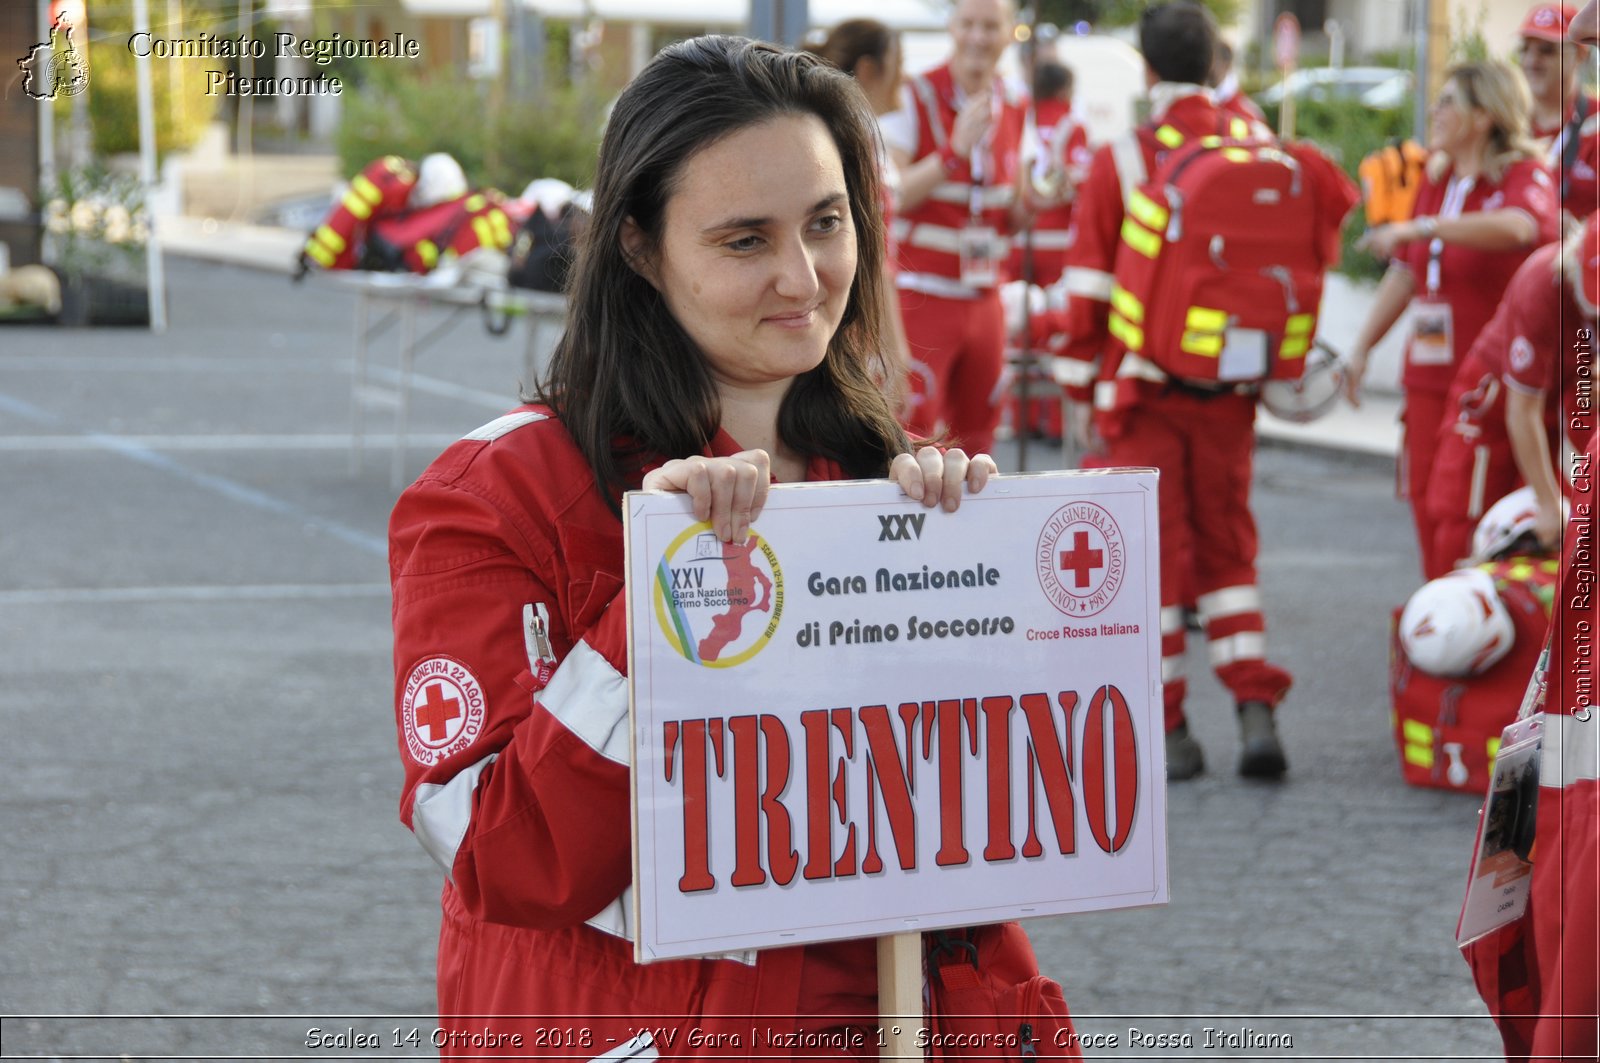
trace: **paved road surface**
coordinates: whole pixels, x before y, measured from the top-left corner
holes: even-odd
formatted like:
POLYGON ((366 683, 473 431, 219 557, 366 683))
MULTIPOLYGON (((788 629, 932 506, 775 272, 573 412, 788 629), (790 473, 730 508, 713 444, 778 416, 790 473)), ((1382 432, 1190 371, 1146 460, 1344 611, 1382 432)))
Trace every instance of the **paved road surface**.
MULTIPOLYGON (((348 451, 352 297, 243 270, 174 261, 171 332, 0 330, 0 735, 0 950, 0 1013, 5 1057, 427 1056, 438 874, 394 816, 399 773, 392 729, 384 524, 394 497, 383 438, 355 474, 348 451), (148 1014, 253 1018, 27 1018, 148 1014)), ((1273 650, 1300 678, 1282 719, 1293 771, 1283 786, 1249 784, 1232 776, 1233 730, 1221 688, 1206 674, 1192 682, 1192 718, 1214 770, 1170 794, 1172 902, 1167 908, 1041 921, 1031 927, 1046 970, 1063 981, 1084 1034, 1118 1042, 1091 1054, 1152 1058, 1493 1058, 1498 1042, 1452 942, 1477 801, 1402 786, 1387 729, 1385 616, 1417 583, 1408 525, 1382 463, 1325 452, 1267 448, 1260 454, 1258 500, 1273 650), (1193 1050, 1130 1040, 1129 1029, 1192 1039, 1193 1050), (1229 1035, 1207 1048, 1207 1026, 1229 1035)), ((440 447, 510 404, 520 365, 520 339, 493 340, 469 317, 425 355, 406 468, 413 476, 440 447)))

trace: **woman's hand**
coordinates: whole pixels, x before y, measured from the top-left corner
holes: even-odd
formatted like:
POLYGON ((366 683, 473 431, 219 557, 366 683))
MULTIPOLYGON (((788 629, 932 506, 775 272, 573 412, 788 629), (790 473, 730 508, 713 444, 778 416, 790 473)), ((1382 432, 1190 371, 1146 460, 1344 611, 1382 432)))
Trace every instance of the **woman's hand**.
POLYGON ((1356 348, 1346 357, 1341 387, 1346 398, 1352 407, 1360 408, 1361 400, 1361 388, 1362 380, 1366 372, 1369 359, 1369 351, 1364 348, 1356 348))
POLYGON ((646 475, 641 485, 643 489, 685 492, 690 495, 696 520, 710 522, 717 537, 725 542, 744 543, 767 498, 770 482, 770 457, 763 449, 740 452, 730 457, 709 458, 702 456, 671 460, 646 475))
POLYGON ((1391 259, 1399 245, 1419 238, 1415 224, 1410 221, 1405 222, 1388 223, 1369 230, 1355 242, 1357 248, 1368 252, 1381 261, 1391 259))
POLYGON ((966 491, 975 494, 982 490, 990 476, 999 474, 997 465, 989 455, 981 454, 968 458, 964 451, 954 448, 944 451, 925 445, 914 454, 901 453, 891 463, 890 475, 912 499, 920 501, 929 508, 942 504, 945 511, 954 512, 959 507, 964 484, 966 491))

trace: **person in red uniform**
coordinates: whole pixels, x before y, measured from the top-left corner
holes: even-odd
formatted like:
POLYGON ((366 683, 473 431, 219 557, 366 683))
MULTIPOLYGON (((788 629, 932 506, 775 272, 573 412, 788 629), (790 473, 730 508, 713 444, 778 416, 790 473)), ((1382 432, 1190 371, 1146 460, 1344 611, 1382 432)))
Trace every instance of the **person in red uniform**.
POLYGON ((1026 101, 998 73, 999 62, 1013 35, 1016 13, 1014 0, 958 0, 951 14, 952 55, 945 64, 911 78, 904 109, 881 120, 882 131, 901 178, 899 209, 893 233, 899 252, 898 289, 911 358, 909 431, 928 438, 945 428, 953 440, 972 450, 989 450, 1000 415, 997 393, 1004 361, 1005 323, 999 292, 1009 252, 1009 235, 1028 220, 1020 192, 1026 101))
POLYGON ((1550 243, 1531 254, 1514 276, 1494 316, 1468 354, 1450 392, 1426 502, 1434 523, 1435 555, 1449 566, 1471 554, 1472 532, 1488 505, 1511 491, 1521 481, 1531 485, 1539 502, 1538 539, 1547 550, 1559 546, 1562 518, 1560 485, 1574 453, 1581 453, 1588 440, 1587 422, 1563 415, 1575 408, 1580 382, 1590 378, 1595 324, 1593 312, 1582 307, 1578 252, 1585 243, 1593 247, 1596 229, 1592 219, 1564 251, 1562 243, 1550 243))
POLYGON ((1037 141, 1030 164, 1030 196, 1039 207, 1029 228, 1016 236, 1009 275, 1014 279, 1027 279, 1043 288, 1055 284, 1064 268, 1076 186, 1084 179, 1091 156, 1086 125, 1073 108, 1074 72, 1059 61, 1046 59, 1036 62, 1033 77, 1034 123, 1037 141), (1031 254, 1031 277, 1024 278, 1023 254, 1031 254))
MULTIPOLYGON (((1249 135, 1249 124, 1220 113, 1206 87, 1217 33, 1209 12, 1195 3, 1179 2, 1149 7, 1140 20, 1140 46, 1146 63, 1153 118, 1130 135, 1097 149, 1078 195, 1069 260, 1060 285, 1069 298, 1058 375, 1073 403, 1073 429, 1081 431, 1092 399, 1100 441, 1079 437, 1092 448, 1095 465, 1153 466, 1160 469, 1162 670, 1169 780, 1187 779, 1204 770, 1203 752, 1188 730, 1185 713, 1183 601, 1192 593, 1205 629, 1211 664, 1236 701, 1242 734, 1241 774, 1271 778, 1283 775, 1288 763, 1276 730, 1274 710, 1293 682, 1287 671, 1265 660, 1265 621, 1256 575, 1257 532, 1249 504, 1256 394, 1233 387, 1208 389, 1169 378, 1147 358, 1132 356, 1108 331, 1115 265, 1125 210, 1124 189, 1140 186, 1173 148, 1224 129, 1249 135)), ((1331 165, 1307 167, 1322 215, 1315 240, 1330 240, 1358 197, 1352 184, 1331 165)))
MULTIPOLYGON (((833 27, 825 38, 809 49, 856 79, 875 115, 881 117, 898 111, 904 80, 901 34, 876 19, 859 18, 846 20, 833 27)), ((882 383, 898 416, 905 409, 905 389, 909 371, 909 352, 897 291, 892 282, 897 262, 897 248, 887 234, 891 230, 898 192, 899 174, 880 141, 881 202, 884 216, 888 252, 885 262, 892 283, 884 285, 885 308, 892 340, 882 383)))
POLYGON ((1540 3, 1530 8, 1519 31, 1518 60, 1532 96, 1530 135, 1542 151, 1557 182, 1562 205, 1572 217, 1581 220, 1596 209, 1600 189, 1595 171, 1600 162, 1600 114, 1596 99, 1583 90, 1580 77, 1589 49, 1566 38, 1576 10, 1568 4, 1540 3))
MULTIPOLYGON (((851 941, 641 964, 633 960, 627 662, 621 494, 631 488, 685 492, 722 541, 745 543, 770 483, 891 476, 914 501, 952 511, 997 470, 991 458, 926 447, 914 453, 868 373, 881 348, 882 239, 873 138, 849 78, 813 56, 729 37, 699 37, 665 48, 617 99, 600 150, 592 218, 571 281, 568 325, 537 398, 452 444, 401 497, 390 519, 397 727, 404 777, 400 815, 444 873, 437 987, 446 1058, 499 1055, 589 1058, 620 1048, 640 1026, 670 1031, 631 1057, 789 1057, 786 1036, 876 1022, 875 941, 851 941)), ((1020 927, 1003 923, 981 933, 1038 971, 1020 927)))
POLYGON ((1234 68, 1234 53, 1230 43, 1218 38, 1209 82, 1213 87, 1215 103, 1225 112, 1252 122, 1266 124, 1266 115, 1257 103, 1241 90, 1234 68))
POLYGON ((1451 383, 1521 262, 1538 246, 1556 238, 1560 217, 1551 180, 1526 134, 1529 103, 1525 82, 1516 70, 1496 60, 1462 64, 1451 69, 1431 110, 1428 174, 1410 220, 1370 229, 1363 241, 1380 259, 1394 256, 1349 353, 1345 380, 1346 396, 1356 405, 1371 351, 1410 305, 1411 323, 1402 378, 1405 400, 1401 486, 1411 506, 1425 578, 1433 579, 1449 570, 1451 559, 1436 554, 1433 519, 1427 507, 1428 484, 1451 383))
MULTIPOLYGON (((1600 1059, 1600 720, 1594 708, 1595 556, 1595 473, 1600 467, 1600 435, 1591 434, 1589 449, 1573 466, 1572 521, 1568 524, 1562 584, 1553 621, 1549 667, 1546 673, 1545 734, 1541 759, 1528 908, 1521 919, 1470 945, 1465 952, 1479 990, 1500 1030, 1508 1059, 1600 1059)), ((1572 21, 1569 35, 1576 43, 1600 45, 1600 0, 1590 0, 1572 21)), ((1591 308, 1600 303, 1600 261, 1581 261, 1581 297, 1591 308)), ((1594 426, 1593 404, 1568 410, 1594 426)))

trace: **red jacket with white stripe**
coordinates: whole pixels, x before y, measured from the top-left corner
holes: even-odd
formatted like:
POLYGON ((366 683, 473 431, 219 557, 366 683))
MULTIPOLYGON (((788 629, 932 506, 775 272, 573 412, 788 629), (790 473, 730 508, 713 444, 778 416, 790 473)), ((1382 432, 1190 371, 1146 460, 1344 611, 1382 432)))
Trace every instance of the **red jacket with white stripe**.
POLYGON ((1480 992, 1500 1030, 1508 1059, 1600 1059, 1600 715, 1595 708, 1596 585, 1593 552, 1595 466, 1600 460, 1600 436, 1574 466, 1585 486, 1573 499, 1574 515, 1552 629, 1529 902, 1523 918, 1469 945, 1466 954, 1480 992))
MULTIPOLYGON (((617 1047, 647 1025, 678 1030, 671 1047, 657 1039, 662 1055, 717 1055, 717 1048, 685 1045, 690 1030, 743 1034, 736 1056, 788 1054, 750 1051, 752 1025, 783 1034, 802 1010, 873 1023, 876 1010, 875 943, 862 941, 768 950, 732 958, 679 960, 640 965, 633 962, 627 660, 621 523, 597 492, 592 473, 562 425, 545 408, 527 405, 479 429, 447 449, 399 499, 390 522, 397 727, 404 771, 400 816, 446 874, 438 969, 440 1020, 444 1028, 523 1035, 521 1046, 498 1045, 510 1054, 587 1058, 617 1047), (539 1030, 570 1026, 589 1042, 536 1043, 539 1030)), ((814 459, 807 479, 841 479, 837 466, 814 459)), ((724 434, 711 448, 720 455, 740 449, 724 434)))
MULTIPOLYGON (((954 158, 926 200, 914 208, 902 211, 894 220, 893 237, 899 248, 900 285, 905 286, 918 274, 954 281, 960 278, 959 232, 973 222, 972 209, 975 198, 979 206, 977 223, 1003 233, 1009 230, 1009 212, 1014 200, 1026 114, 1024 102, 998 77, 993 88, 997 111, 990 134, 970 157, 954 158)), ((911 97, 917 121, 917 146, 914 160, 938 153, 948 144, 957 114, 956 87, 947 64, 910 79, 911 97)))

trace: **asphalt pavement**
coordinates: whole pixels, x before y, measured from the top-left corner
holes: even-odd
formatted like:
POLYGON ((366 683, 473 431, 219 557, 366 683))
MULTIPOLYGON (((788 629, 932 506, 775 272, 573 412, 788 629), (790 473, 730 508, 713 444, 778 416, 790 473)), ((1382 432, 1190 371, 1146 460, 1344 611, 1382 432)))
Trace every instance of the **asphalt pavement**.
MULTIPOLYGON (((0 1058, 429 1058, 438 871, 399 823, 384 529, 396 492, 389 478, 390 408, 368 409, 364 462, 351 447, 352 294, 242 267, 169 256, 170 330, 0 329, 0 641, 6 660, 0 690, 0 956, 0 1058)), ((1169 791, 1170 905, 1039 921, 1029 925, 1046 972, 1061 980, 1093 1058, 1497 1059, 1498 1040, 1453 941, 1479 800, 1404 786, 1389 733, 1387 615, 1419 582, 1408 517, 1392 496, 1391 445, 1364 426, 1330 442, 1263 433, 1256 494, 1271 655, 1298 676, 1280 717, 1292 770, 1277 786, 1237 779, 1230 704, 1204 665, 1204 646, 1191 646, 1191 718, 1212 770, 1169 791)), ((441 447, 513 405, 523 367, 521 335, 491 338, 470 311, 443 327, 421 359, 403 469, 414 476, 441 447)), ((1029 467, 1048 466, 1051 452, 1035 443, 1029 467)), ((373 350, 393 355, 392 331, 373 350)))

